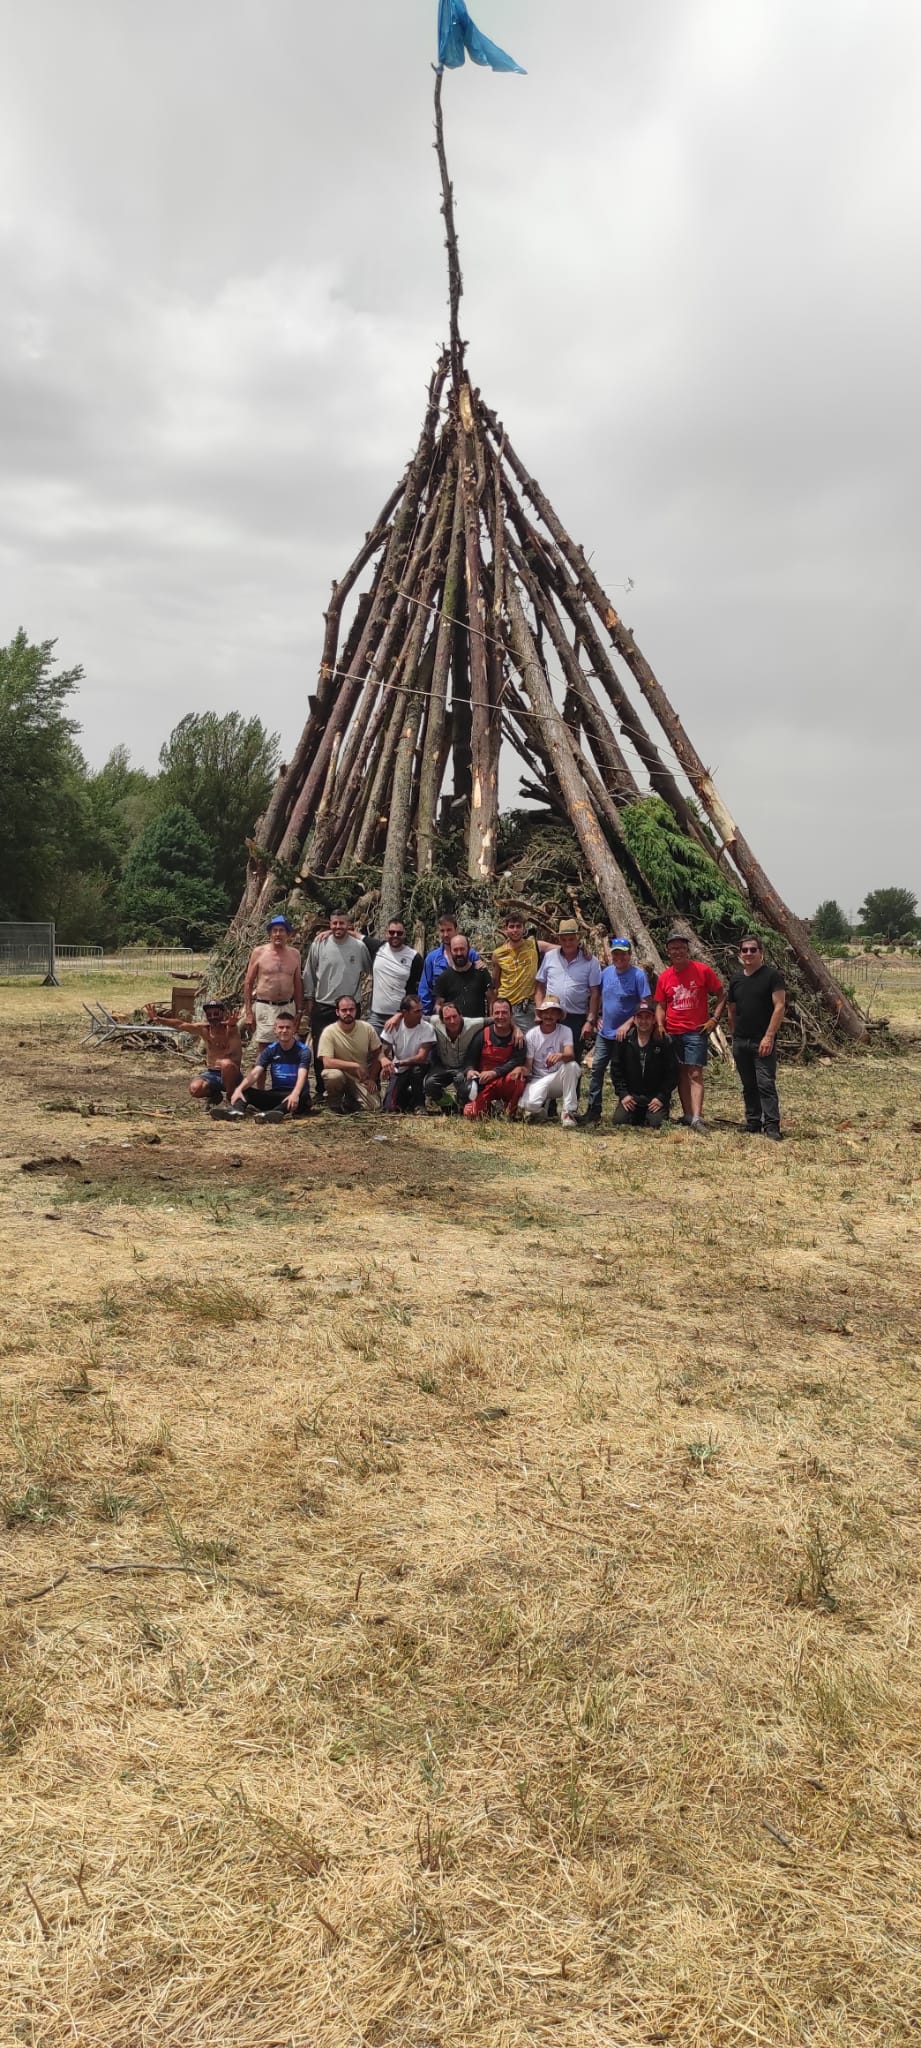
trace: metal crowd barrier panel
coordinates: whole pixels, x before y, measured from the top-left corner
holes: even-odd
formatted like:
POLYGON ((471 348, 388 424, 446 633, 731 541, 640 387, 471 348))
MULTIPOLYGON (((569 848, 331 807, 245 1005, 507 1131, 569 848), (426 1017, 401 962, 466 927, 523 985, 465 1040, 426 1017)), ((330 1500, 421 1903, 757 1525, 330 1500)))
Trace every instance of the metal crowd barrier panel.
POLYGON ((0 922, 0 978, 12 976, 37 977, 42 979, 43 985, 58 986, 55 968, 55 927, 53 922, 0 922))
POLYGON ((81 945, 64 943, 56 944, 55 952, 56 967, 76 969, 101 966, 104 955, 102 946, 91 944, 81 945))
POLYGON ((161 973, 190 974, 195 972, 195 954, 191 948, 125 948, 118 953, 105 955, 103 962, 104 971, 122 972, 137 976, 161 973))

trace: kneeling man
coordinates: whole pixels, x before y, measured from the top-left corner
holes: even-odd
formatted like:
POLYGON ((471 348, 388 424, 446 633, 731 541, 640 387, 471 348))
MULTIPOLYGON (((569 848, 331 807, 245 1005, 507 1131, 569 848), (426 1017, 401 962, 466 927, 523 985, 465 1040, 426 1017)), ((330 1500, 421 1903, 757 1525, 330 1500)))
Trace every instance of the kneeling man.
MULTIPOLYGON (((472 1060, 473 1051, 482 1033, 485 1021, 483 1017, 465 1019, 455 1004, 445 1002, 440 1015, 436 1013, 431 1019, 435 1037, 431 1058, 432 1062, 425 1076, 423 1086, 426 1106, 434 1114, 443 1112, 450 1113, 466 1104, 468 1097, 468 1068, 472 1060)), ((396 1017, 388 1021, 387 1030, 395 1028, 400 1019, 396 1017)))
POLYGON ((505 1105, 507 1116, 513 1117, 526 1085, 527 1056, 523 1036, 514 1024, 511 1004, 507 998, 494 997, 491 1020, 486 1023, 470 1050, 470 1064, 467 1076, 469 1098, 464 1109, 464 1117, 471 1120, 488 1114, 493 1104, 505 1105))
POLYGON ((435 1031, 430 1021, 424 1017, 418 996, 406 994, 400 1004, 400 1021, 396 1026, 384 1025, 382 1075, 386 1090, 384 1108, 394 1113, 416 1111, 421 1113, 424 1108, 424 1080, 436 1042, 435 1031))
POLYGON ((369 1109, 375 1111, 381 1109, 378 1086, 381 1064, 381 1042, 372 1025, 358 1020, 357 1006, 353 996, 341 996, 336 1005, 336 1021, 326 1026, 320 1036, 317 1048, 318 1060, 322 1061, 325 1092, 332 1112, 340 1114, 369 1109))
POLYGON ((617 1100, 614 1115, 615 1125, 626 1124, 656 1130, 669 1118, 672 1096, 678 1081, 678 1062, 671 1041, 656 1032, 656 1000, 650 994, 639 1001, 632 1028, 624 1038, 614 1040, 610 1057, 611 1072, 617 1100))
POLYGON ((548 992, 539 1010, 537 1024, 526 1034, 527 1069, 528 1079, 521 1101, 522 1118, 528 1122, 541 1122, 547 1119, 549 1101, 562 1098, 563 1112, 561 1120, 563 1128, 575 1129, 580 1067, 569 1025, 564 1022, 562 1002, 548 992))
POLYGON ((295 1018, 282 1013, 275 1019, 275 1038, 259 1053, 256 1064, 244 1078, 232 1096, 230 1110, 214 1109, 211 1114, 219 1120, 236 1119, 248 1109, 257 1112, 257 1121, 264 1123, 282 1123, 287 1116, 306 1116, 311 1112, 308 1078, 311 1056, 310 1048, 298 1038, 295 1018))

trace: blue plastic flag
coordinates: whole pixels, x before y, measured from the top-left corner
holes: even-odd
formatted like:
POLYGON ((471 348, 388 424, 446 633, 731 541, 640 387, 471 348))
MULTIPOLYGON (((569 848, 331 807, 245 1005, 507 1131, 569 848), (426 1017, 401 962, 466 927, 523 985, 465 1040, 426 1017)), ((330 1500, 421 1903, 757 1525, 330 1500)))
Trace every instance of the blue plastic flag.
POLYGON ((473 62, 499 72, 513 72, 525 75, 522 67, 510 56, 481 33, 473 23, 464 0, 439 0, 439 63, 448 68, 460 68, 468 55, 473 62))

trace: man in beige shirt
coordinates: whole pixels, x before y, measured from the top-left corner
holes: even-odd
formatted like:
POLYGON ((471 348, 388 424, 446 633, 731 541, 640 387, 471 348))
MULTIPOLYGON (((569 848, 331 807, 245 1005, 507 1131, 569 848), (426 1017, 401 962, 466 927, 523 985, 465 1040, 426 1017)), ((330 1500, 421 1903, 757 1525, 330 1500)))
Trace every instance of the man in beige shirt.
POLYGON ((381 1106, 378 1089, 381 1061, 381 1042, 372 1025, 358 1020, 356 1003, 352 996, 341 996, 336 1006, 336 1022, 326 1026, 320 1037, 317 1052, 323 1064, 324 1086, 330 1109, 338 1115, 364 1109, 379 1110, 381 1106))
POLYGON ((293 928, 286 916, 277 916, 269 921, 267 942, 253 949, 247 968, 244 985, 244 1022, 254 1036, 255 1048, 260 1049, 274 1041, 276 1020, 280 1014, 289 1015, 298 1023, 303 1007, 303 984, 300 952, 291 942, 293 928))

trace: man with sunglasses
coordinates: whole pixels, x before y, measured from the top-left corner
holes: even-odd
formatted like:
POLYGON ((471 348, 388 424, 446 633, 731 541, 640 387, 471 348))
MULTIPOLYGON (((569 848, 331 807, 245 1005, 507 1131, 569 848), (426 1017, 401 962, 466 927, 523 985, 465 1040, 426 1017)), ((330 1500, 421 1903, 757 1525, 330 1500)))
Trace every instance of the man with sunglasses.
POLYGON ((783 974, 766 962, 759 935, 748 932, 741 940, 739 954, 742 971, 730 979, 728 991, 728 1014, 733 1054, 743 1093, 747 1131, 762 1136, 776 1142, 782 1139, 779 1102, 776 1084, 776 1040, 785 1015, 786 992, 783 974))
POLYGON ((388 920, 385 940, 366 940, 372 959, 372 995, 369 1021, 376 1032, 382 1034, 389 1021, 400 1009, 404 996, 417 994, 423 969, 422 956, 406 943, 405 923, 401 917, 395 916, 388 920))

